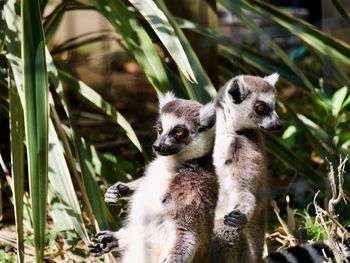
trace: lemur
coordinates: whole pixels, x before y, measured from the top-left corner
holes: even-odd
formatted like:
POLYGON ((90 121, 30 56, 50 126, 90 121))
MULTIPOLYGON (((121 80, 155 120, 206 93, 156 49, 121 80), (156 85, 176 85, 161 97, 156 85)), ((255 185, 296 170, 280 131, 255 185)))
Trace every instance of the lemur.
MULTIPOLYGON (((129 214, 124 227, 118 232, 105 231, 98 233, 89 245, 91 252, 96 255, 101 255, 119 246, 122 250, 122 262, 127 263, 160 262, 164 263, 177 262, 205 262, 209 259, 210 244, 213 228, 215 210, 218 192, 218 183, 212 162, 212 151, 215 128, 215 112, 213 104, 202 105, 194 101, 178 99, 169 93, 160 97, 159 121, 156 126, 158 137, 153 146, 157 156, 148 166, 142 179, 137 180, 137 188, 131 189, 134 191, 129 202, 130 207, 129 214)), ((129 193, 125 184, 114 189, 125 190, 129 193)))
MULTIPOLYGON (((262 261, 265 263, 313 263, 332 262, 337 263, 333 252, 329 244, 329 241, 320 241, 318 242, 301 244, 297 246, 291 247, 285 250, 284 250, 270 254, 262 261)), ((337 243, 340 251, 343 255, 343 262, 350 262, 350 248, 349 243, 344 240, 339 240, 337 243)))
POLYGON ((264 242, 268 194, 268 182, 264 152, 264 147, 259 129, 270 131, 279 130, 281 126, 279 118, 275 110, 276 93, 275 84, 279 77, 276 73, 264 78, 242 75, 231 79, 220 90, 215 100, 216 116, 216 131, 213 155, 214 166, 219 180, 219 196, 215 216, 215 223, 213 247, 211 262, 250 262, 261 262, 264 242))
MULTIPOLYGON (((274 86, 278 78, 277 73, 265 78, 249 76, 240 76, 232 79, 220 90, 215 102, 216 106, 217 122, 213 159, 217 174, 219 178, 220 190, 219 198, 215 215, 215 232, 211 262, 257 262, 261 261, 264 240, 266 213, 267 191, 267 181, 264 148, 258 129, 273 131, 281 128, 278 115, 275 111, 276 92, 274 86)), ((121 197, 132 195, 138 184, 138 180, 129 184, 117 183, 108 190, 105 196, 106 202, 113 203, 121 197)))

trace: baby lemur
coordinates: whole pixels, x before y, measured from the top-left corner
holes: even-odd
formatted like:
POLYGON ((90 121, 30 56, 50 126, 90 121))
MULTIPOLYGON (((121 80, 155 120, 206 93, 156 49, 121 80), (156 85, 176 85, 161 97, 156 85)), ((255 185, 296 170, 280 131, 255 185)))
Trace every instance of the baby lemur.
POLYGON ((276 93, 274 86, 278 78, 277 73, 264 78, 242 75, 234 78, 227 82, 217 95, 215 103, 217 121, 213 159, 220 186, 218 202, 215 214, 215 224, 212 262, 261 262, 264 240, 268 192, 266 167, 264 153, 264 148, 259 129, 270 131, 278 130, 282 127, 275 109, 276 93))
MULTIPOLYGON (((212 151, 215 128, 215 111, 212 104, 203 106, 197 102, 176 98, 169 92, 166 96, 160 96, 159 120, 156 126, 158 137, 153 146, 157 156, 148 166, 142 179, 137 180, 135 188, 120 184, 115 185, 116 195, 127 195, 133 192, 129 202, 130 208, 129 214, 124 227, 119 232, 104 231, 97 234, 90 245, 91 252, 98 256, 118 246, 122 249, 122 262, 128 263, 159 262, 205 262, 209 259, 210 244, 213 228, 215 209, 218 191, 218 184, 212 163, 212 151)), ((105 200, 108 201, 108 193, 105 200)))

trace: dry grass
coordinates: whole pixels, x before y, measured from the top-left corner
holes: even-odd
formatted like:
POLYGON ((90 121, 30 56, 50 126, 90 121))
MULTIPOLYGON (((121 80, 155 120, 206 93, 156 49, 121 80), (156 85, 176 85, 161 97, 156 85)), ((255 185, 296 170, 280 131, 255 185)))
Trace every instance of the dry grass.
MULTIPOLYGON (((346 205, 350 200, 349 196, 344 193, 344 180, 345 168, 346 162, 350 159, 347 157, 344 158, 340 157, 339 164, 336 171, 335 171, 331 162, 329 166, 328 180, 329 184, 329 193, 330 199, 328 200, 326 209, 322 208, 316 201, 319 191, 315 195, 313 201, 313 205, 315 209, 315 224, 327 234, 329 240, 329 244, 334 254, 337 263, 348 262, 341 249, 342 243, 350 240, 350 234, 346 229, 339 221, 336 212, 336 206, 344 202, 346 205)), ((270 234, 267 238, 276 241, 281 245, 278 249, 282 249, 297 245, 305 241, 298 238, 292 232, 296 230, 295 223, 295 216, 289 205, 289 199, 288 195, 286 199, 287 205, 286 209, 287 213, 287 223, 280 215, 280 210, 275 201, 271 203, 277 218, 279 222, 280 226, 274 233, 270 234)), ((327 262, 332 262, 329 258, 327 262)))

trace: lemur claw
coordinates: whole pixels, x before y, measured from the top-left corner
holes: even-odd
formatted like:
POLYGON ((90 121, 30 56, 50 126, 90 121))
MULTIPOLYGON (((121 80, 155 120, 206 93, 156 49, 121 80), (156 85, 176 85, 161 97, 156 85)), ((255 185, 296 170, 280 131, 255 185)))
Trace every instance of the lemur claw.
POLYGON ((130 188, 125 184, 118 182, 108 188, 107 191, 104 196, 104 201, 109 205, 116 205, 117 202, 120 198, 128 196, 130 192, 130 188))
POLYGON ((109 252, 114 249, 118 247, 118 238, 117 240, 114 234, 116 232, 108 231, 101 231, 91 238, 91 242, 88 245, 89 250, 92 255, 96 257, 102 256, 104 254, 109 252))
POLYGON ((230 226, 234 227, 238 229, 242 229, 246 224, 247 222, 247 218, 245 214, 244 214, 240 211, 236 209, 235 209, 229 213, 230 214, 224 216, 224 224, 230 226))

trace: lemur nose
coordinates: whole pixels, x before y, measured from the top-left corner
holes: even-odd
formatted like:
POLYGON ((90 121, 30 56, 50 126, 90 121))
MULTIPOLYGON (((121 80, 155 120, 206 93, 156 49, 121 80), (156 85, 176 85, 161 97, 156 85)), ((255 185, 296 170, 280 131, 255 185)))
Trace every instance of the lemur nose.
POLYGON ((280 131, 283 127, 284 126, 280 123, 278 123, 275 128, 276 131, 280 131))
POLYGON ((154 145, 153 143, 153 147, 154 151, 158 152, 159 150, 160 152, 161 148, 160 144, 155 143, 154 145))

